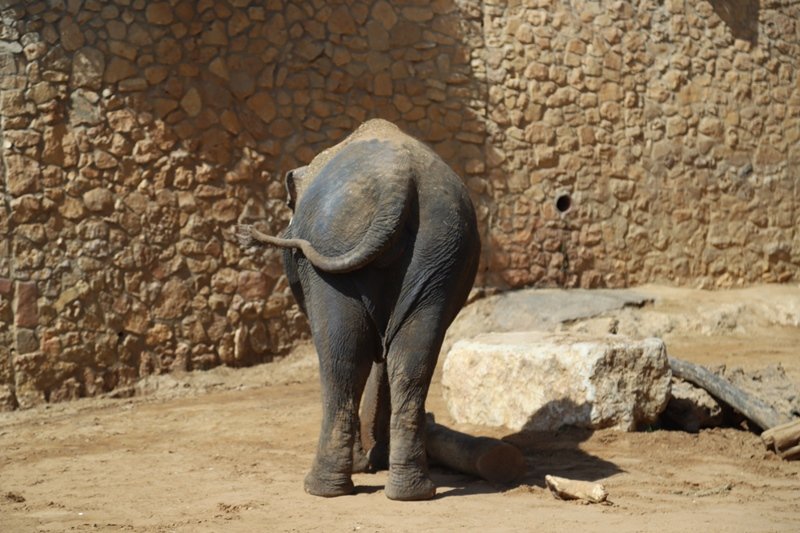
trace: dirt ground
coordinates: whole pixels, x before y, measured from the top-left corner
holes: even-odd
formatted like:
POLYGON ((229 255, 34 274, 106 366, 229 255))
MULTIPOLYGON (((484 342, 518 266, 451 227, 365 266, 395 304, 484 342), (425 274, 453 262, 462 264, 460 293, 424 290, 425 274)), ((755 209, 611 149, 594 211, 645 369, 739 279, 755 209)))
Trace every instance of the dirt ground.
MULTIPOLYGON (((459 529, 494 531, 748 531, 798 531, 800 516, 800 462, 783 462, 764 449, 757 435, 737 428, 705 430, 697 434, 658 430, 636 433, 566 429, 551 433, 510 435, 509 430, 462 426, 454 427, 476 434, 504 437, 524 449, 529 472, 514 486, 497 486, 438 468, 432 469, 439 495, 432 501, 409 503, 391 502, 382 494, 386 473, 355 475, 356 495, 325 500, 304 494, 301 482, 312 460, 320 417, 319 390, 314 351, 305 345, 280 362, 239 370, 221 368, 210 372, 153 378, 141 382, 135 398, 86 400, 0 415, 0 532, 59 531, 248 531, 449 531, 459 529), (544 487, 545 474, 602 481, 610 493, 610 505, 586 505, 556 500, 544 487)), ((494 298, 480 300, 466 309, 455 325, 447 343, 482 329, 500 329, 536 323, 537 327, 601 331, 611 329, 633 336, 661 335, 671 354, 711 366, 722 364, 754 370, 780 365, 800 389, 800 287, 768 286, 722 292, 646 287, 636 290, 647 297, 638 303, 550 321, 536 319, 553 313, 532 308, 522 313, 494 298)), ((440 422, 451 425, 436 376, 427 405, 440 422)))

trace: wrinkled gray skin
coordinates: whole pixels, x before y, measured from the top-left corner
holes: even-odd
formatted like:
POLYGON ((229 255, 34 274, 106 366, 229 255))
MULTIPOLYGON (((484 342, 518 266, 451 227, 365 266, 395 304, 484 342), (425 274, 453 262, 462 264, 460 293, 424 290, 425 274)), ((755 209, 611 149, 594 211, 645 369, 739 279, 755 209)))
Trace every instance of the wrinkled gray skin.
POLYGON ((377 120, 367 122, 343 142, 317 156, 310 165, 287 173, 287 188, 294 215, 282 238, 272 237, 246 227, 251 243, 284 246, 284 265, 293 293, 309 320, 319 359, 322 390, 323 418, 316 459, 305 481, 305 491, 322 497, 352 493, 351 472, 385 466, 388 457, 389 476, 385 492, 390 499, 416 500, 434 497, 435 487, 429 478, 424 440, 425 424, 424 404, 445 332, 465 301, 476 275, 480 245, 473 206, 459 177, 435 153, 388 122, 377 120), (364 428, 366 441, 373 445, 368 459, 361 444, 360 428, 364 428), (358 408, 371 372, 362 411, 363 424, 359 421, 358 408))

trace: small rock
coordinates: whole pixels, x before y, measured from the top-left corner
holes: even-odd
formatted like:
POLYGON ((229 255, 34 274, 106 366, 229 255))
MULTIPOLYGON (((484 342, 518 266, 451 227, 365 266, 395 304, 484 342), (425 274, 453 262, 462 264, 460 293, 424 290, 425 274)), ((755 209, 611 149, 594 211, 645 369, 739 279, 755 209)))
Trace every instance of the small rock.
POLYGON ((84 203, 88 210, 96 213, 105 212, 109 212, 113 209, 114 203, 114 195, 110 190, 103 188, 95 188, 85 193, 83 196, 84 203))
POLYGON ((153 2, 148 5, 145 13, 148 23, 159 25, 169 25, 173 20, 173 14, 171 6, 168 2, 153 2))
POLYGON ((216 57, 209 65, 209 69, 212 73, 221 78, 228 80, 229 78, 229 74, 225 60, 221 57, 216 57))
POLYGON ((32 112, 34 109, 26 101, 23 91, 13 90, 3 91, 0 95, 0 115, 7 117, 14 117, 26 114, 32 112))
POLYGON ((8 154, 5 159, 6 167, 6 189, 10 195, 17 196, 38 191, 41 172, 40 165, 33 159, 23 155, 17 154, 8 154))
POLYGON ((332 12, 330 17, 328 20, 328 27, 331 32, 335 34, 340 34, 351 35, 356 33, 356 24, 346 6, 340 6, 332 12))
POLYGON ((58 93, 57 89, 50 83, 43 81, 33 85, 28 92, 28 96, 35 104, 40 105, 44 104, 54 99, 58 93))
POLYGON ((135 75, 137 71, 135 66, 129 61, 118 56, 113 56, 109 62, 104 75, 104 81, 108 83, 115 83, 124 79, 129 78, 135 75))
MULTIPOLYGON (((38 326, 38 304, 37 306, 38 292, 36 283, 32 282, 18 282, 16 288, 15 325, 19 328, 32 328, 38 326)), ((37 350, 38 346, 31 351, 37 350)))
POLYGON ((33 330, 20 327, 15 328, 15 349, 18 354, 29 354, 37 351, 39 347, 39 343, 33 330))
POLYGON ((94 162, 95 166, 99 169, 108 169, 117 167, 118 163, 116 159, 109 153, 103 150, 97 149, 94 154, 94 162))
POLYGON ((196 88, 192 87, 186 93, 179 103, 181 107, 190 117, 194 117, 198 115, 202 109, 202 101, 199 93, 196 88))
POLYGON ((82 47, 86 41, 83 33, 79 27, 70 17, 65 17, 59 24, 59 29, 61 37, 61 43, 63 48, 68 52, 72 52, 82 47))
POLYGON ((246 300, 266 299, 269 295, 270 287, 269 281, 267 277, 264 273, 256 271, 241 271, 238 277, 238 293, 246 300))
POLYGON ((105 59, 103 54, 99 50, 89 47, 84 47, 74 53, 72 64, 72 72, 71 83, 73 87, 84 87, 96 90, 100 89, 105 68, 105 59))
POLYGON ((154 317, 161 319, 175 319, 181 317, 190 303, 192 296, 186 283, 178 279, 171 279, 164 285, 159 296, 154 312, 154 317))
POLYGON ((227 46, 228 42, 228 39, 224 23, 223 21, 217 20, 210 24, 209 28, 202 34, 202 42, 206 45, 227 46))

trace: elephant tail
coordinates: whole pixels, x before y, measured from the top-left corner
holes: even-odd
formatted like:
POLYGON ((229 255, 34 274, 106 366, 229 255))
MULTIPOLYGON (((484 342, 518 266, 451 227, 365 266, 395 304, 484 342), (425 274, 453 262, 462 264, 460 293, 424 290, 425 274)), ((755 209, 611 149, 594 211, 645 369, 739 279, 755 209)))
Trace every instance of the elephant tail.
POLYGON ((299 200, 285 238, 266 235, 251 226, 238 226, 239 241, 245 247, 256 245, 269 245, 300 250, 317 269, 330 273, 345 273, 361 269, 390 251, 402 236, 416 200, 416 175, 413 169, 411 152, 404 145, 393 142, 372 140, 354 142, 347 145, 311 179, 299 200))
POLYGON ((288 239, 269 235, 260 231, 252 225, 241 224, 236 227, 236 238, 243 249, 250 249, 270 245, 282 248, 302 248, 302 243, 311 244, 304 240, 296 239, 288 239))
POLYGON ((317 268, 323 271, 333 273, 344 273, 354 271, 368 264, 387 249, 396 240, 397 227, 393 227, 391 233, 375 236, 369 235, 374 239, 363 239, 359 246, 347 253, 337 256, 327 256, 319 252, 310 241, 300 238, 286 238, 269 235, 257 229, 253 225, 238 225, 236 235, 241 247, 245 249, 250 249, 262 246, 272 246, 283 248, 299 249, 310 262, 317 268))
POLYGON ((345 272, 356 269, 360 266, 357 262, 343 260, 339 257, 328 257, 318 252, 308 240, 297 238, 285 238, 273 236, 262 232, 251 225, 238 225, 237 230, 237 238, 241 246, 246 249, 267 245, 275 246, 281 248, 289 248, 300 249, 308 260, 322 270, 330 272, 345 272))

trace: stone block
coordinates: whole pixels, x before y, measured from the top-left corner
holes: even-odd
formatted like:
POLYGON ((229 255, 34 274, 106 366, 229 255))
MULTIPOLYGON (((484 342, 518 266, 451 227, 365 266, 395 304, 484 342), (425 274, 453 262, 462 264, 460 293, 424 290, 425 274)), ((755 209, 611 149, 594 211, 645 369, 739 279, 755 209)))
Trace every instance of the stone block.
POLYGON ((7 296, 11 294, 13 289, 13 283, 11 279, 5 278, 0 278, 0 296, 7 296))
POLYGON ((239 273, 238 280, 238 293, 246 300, 262 300, 268 298, 270 291, 270 285, 269 280, 264 273, 256 271, 244 271, 239 273))
POLYGON ((41 169, 39 164, 36 160, 26 156, 17 154, 10 154, 5 157, 6 171, 6 188, 9 194, 15 196, 19 196, 27 193, 36 192, 40 189, 39 182, 41 175, 41 169))
POLYGON ((39 343, 33 330, 19 327, 17 327, 15 331, 15 349, 17 354, 28 354, 37 351, 39 347, 39 343))
POLYGON ((566 425, 598 429, 610 427, 631 431, 656 421, 668 402, 671 376, 664 343, 659 339, 634 340, 618 336, 595 337, 539 332, 488 333, 474 339, 458 341, 447 355, 443 367, 442 386, 448 409, 456 422, 493 426, 505 426, 513 430, 555 430, 566 425))
POLYGON ((37 306, 38 292, 35 282, 18 282, 16 288, 15 317, 15 326, 22 328, 31 328, 38 326, 38 304, 37 306))
POLYGON ((83 197, 84 203, 89 210, 93 212, 108 212, 113 208, 114 202, 114 195, 109 189, 101 188, 96 188, 84 193, 83 197))

